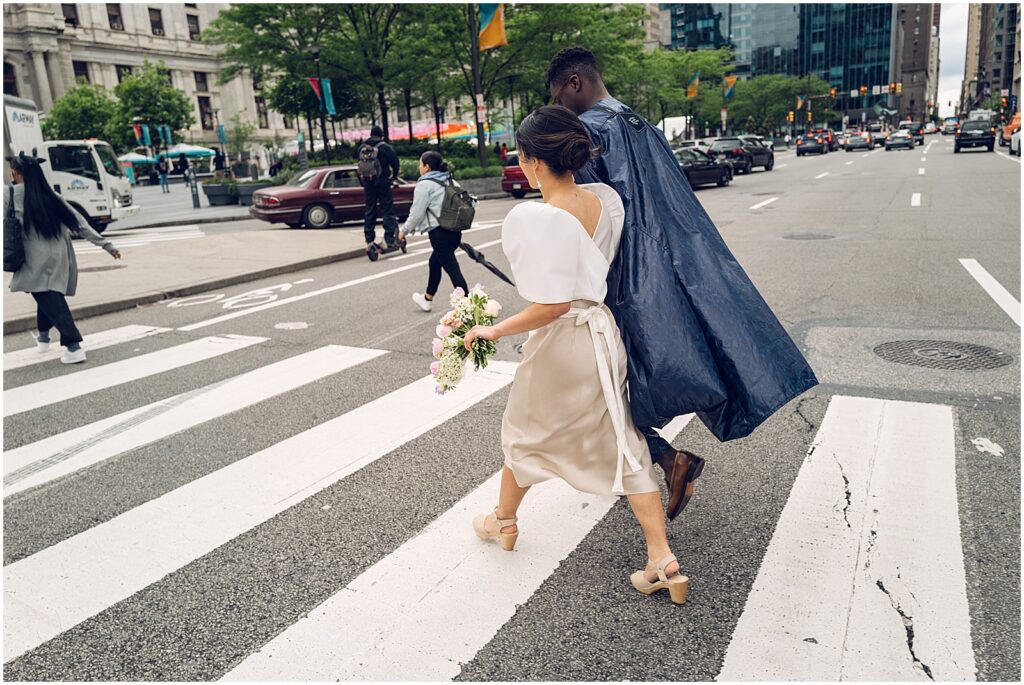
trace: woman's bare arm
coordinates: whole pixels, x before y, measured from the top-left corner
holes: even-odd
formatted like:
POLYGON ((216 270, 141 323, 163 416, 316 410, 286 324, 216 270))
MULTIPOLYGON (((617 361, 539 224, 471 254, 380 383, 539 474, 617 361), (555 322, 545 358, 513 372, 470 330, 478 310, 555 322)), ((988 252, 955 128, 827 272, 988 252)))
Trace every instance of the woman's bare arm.
POLYGON ((554 304, 542 304, 532 303, 519 313, 504 320, 493 326, 476 326, 467 333, 464 340, 465 347, 469 350, 473 340, 478 337, 487 340, 496 341, 503 337, 524 333, 547 325, 568 312, 571 306, 570 302, 554 304))

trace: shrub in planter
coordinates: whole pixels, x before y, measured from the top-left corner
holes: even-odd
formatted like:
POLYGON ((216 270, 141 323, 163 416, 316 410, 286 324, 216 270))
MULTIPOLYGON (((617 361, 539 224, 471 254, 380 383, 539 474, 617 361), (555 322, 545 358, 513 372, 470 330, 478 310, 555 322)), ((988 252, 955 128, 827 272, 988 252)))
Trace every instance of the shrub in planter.
POLYGON ((264 188, 270 187, 272 184, 266 181, 259 181, 261 182, 243 183, 237 183, 237 192, 238 204, 244 206, 252 206, 252 196, 255 191, 264 188))
POLYGON ((223 178, 221 179, 211 179, 203 182, 202 187, 208 201, 211 206, 224 206, 238 203, 238 192, 236 183, 229 179, 223 178))
POLYGON ((492 166, 482 169, 478 166, 467 166, 460 168, 455 168, 453 175, 456 180, 461 180, 482 178, 495 177, 501 177, 503 172, 503 167, 499 166, 492 166))

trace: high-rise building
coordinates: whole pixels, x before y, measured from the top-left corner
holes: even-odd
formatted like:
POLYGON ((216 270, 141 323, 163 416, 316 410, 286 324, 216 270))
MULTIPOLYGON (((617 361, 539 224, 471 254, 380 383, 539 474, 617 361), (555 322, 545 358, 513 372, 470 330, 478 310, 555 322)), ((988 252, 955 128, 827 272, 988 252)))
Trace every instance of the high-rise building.
POLYGON ((978 3, 973 3, 968 6, 968 19, 964 76, 962 80, 960 104, 957 112, 967 112, 973 107, 979 96, 979 80, 981 60, 982 20, 982 5, 978 3))
POLYGON ((940 34, 941 4, 936 2, 933 6, 933 12, 929 50, 928 84, 927 91, 928 102, 931 103, 928 114, 938 114, 938 92, 940 69, 940 34))
POLYGON ((920 122, 925 120, 931 111, 933 81, 937 78, 937 71, 932 70, 934 56, 934 66, 937 67, 937 54, 933 55, 933 41, 937 41, 937 29, 933 4, 898 4, 897 9, 897 20, 900 24, 902 39, 898 71, 894 80, 902 83, 902 92, 897 102, 902 117, 920 122))
POLYGON ((665 35, 665 28, 663 24, 667 19, 666 13, 662 11, 659 4, 655 3, 646 3, 644 7, 643 27, 645 36, 644 41, 645 48, 651 50, 663 47, 666 42, 665 35))
POLYGON ((1015 73, 1015 63, 1019 58, 1019 47, 1018 42, 1020 5, 1011 3, 980 3, 970 5, 967 47, 961 104, 962 112, 984 106, 995 96, 1012 95, 1014 91, 1015 73))
POLYGON ((725 3, 674 3, 662 6, 667 9, 670 22, 670 48, 675 49, 697 50, 704 49, 715 49, 729 45, 728 32, 728 17, 729 5, 725 3))

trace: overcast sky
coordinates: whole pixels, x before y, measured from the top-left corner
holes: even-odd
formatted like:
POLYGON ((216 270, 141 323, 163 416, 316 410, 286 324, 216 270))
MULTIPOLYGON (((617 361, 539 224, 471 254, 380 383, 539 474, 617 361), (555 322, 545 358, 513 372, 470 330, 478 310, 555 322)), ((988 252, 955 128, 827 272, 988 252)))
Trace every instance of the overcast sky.
POLYGON ((964 70, 966 47, 968 3, 943 3, 941 8, 940 25, 940 76, 938 92, 938 99, 940 104, 939 113, 942 117, 954 115, 954 109, 948 105, 951 100, 956 105, 959 101, 964 70))

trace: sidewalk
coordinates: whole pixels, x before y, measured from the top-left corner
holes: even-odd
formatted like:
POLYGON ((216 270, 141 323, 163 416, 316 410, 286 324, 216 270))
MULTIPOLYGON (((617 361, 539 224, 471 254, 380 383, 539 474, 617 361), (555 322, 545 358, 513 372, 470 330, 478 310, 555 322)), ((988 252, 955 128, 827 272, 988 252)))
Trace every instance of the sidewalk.
MULTIPOLYGON (((105 252, 88 252, 77 256, 79 271, 78 294, 68 300, 77 319, 125 309, 165 299, 184 296, 364 255, 362 227, 324 231, 298 231, 268 227, 264 229, 231 233, 216 233, 190 240, 173 240, 122 249, 122 261, 115 261, 105 252)), ((35 324, 35 302, 29 294, 9 292, 10 274, 4 274, 4 335, 32 329, 35 324)), ((76 249, 89 244, 84 241, 75 241, 76 249)))

